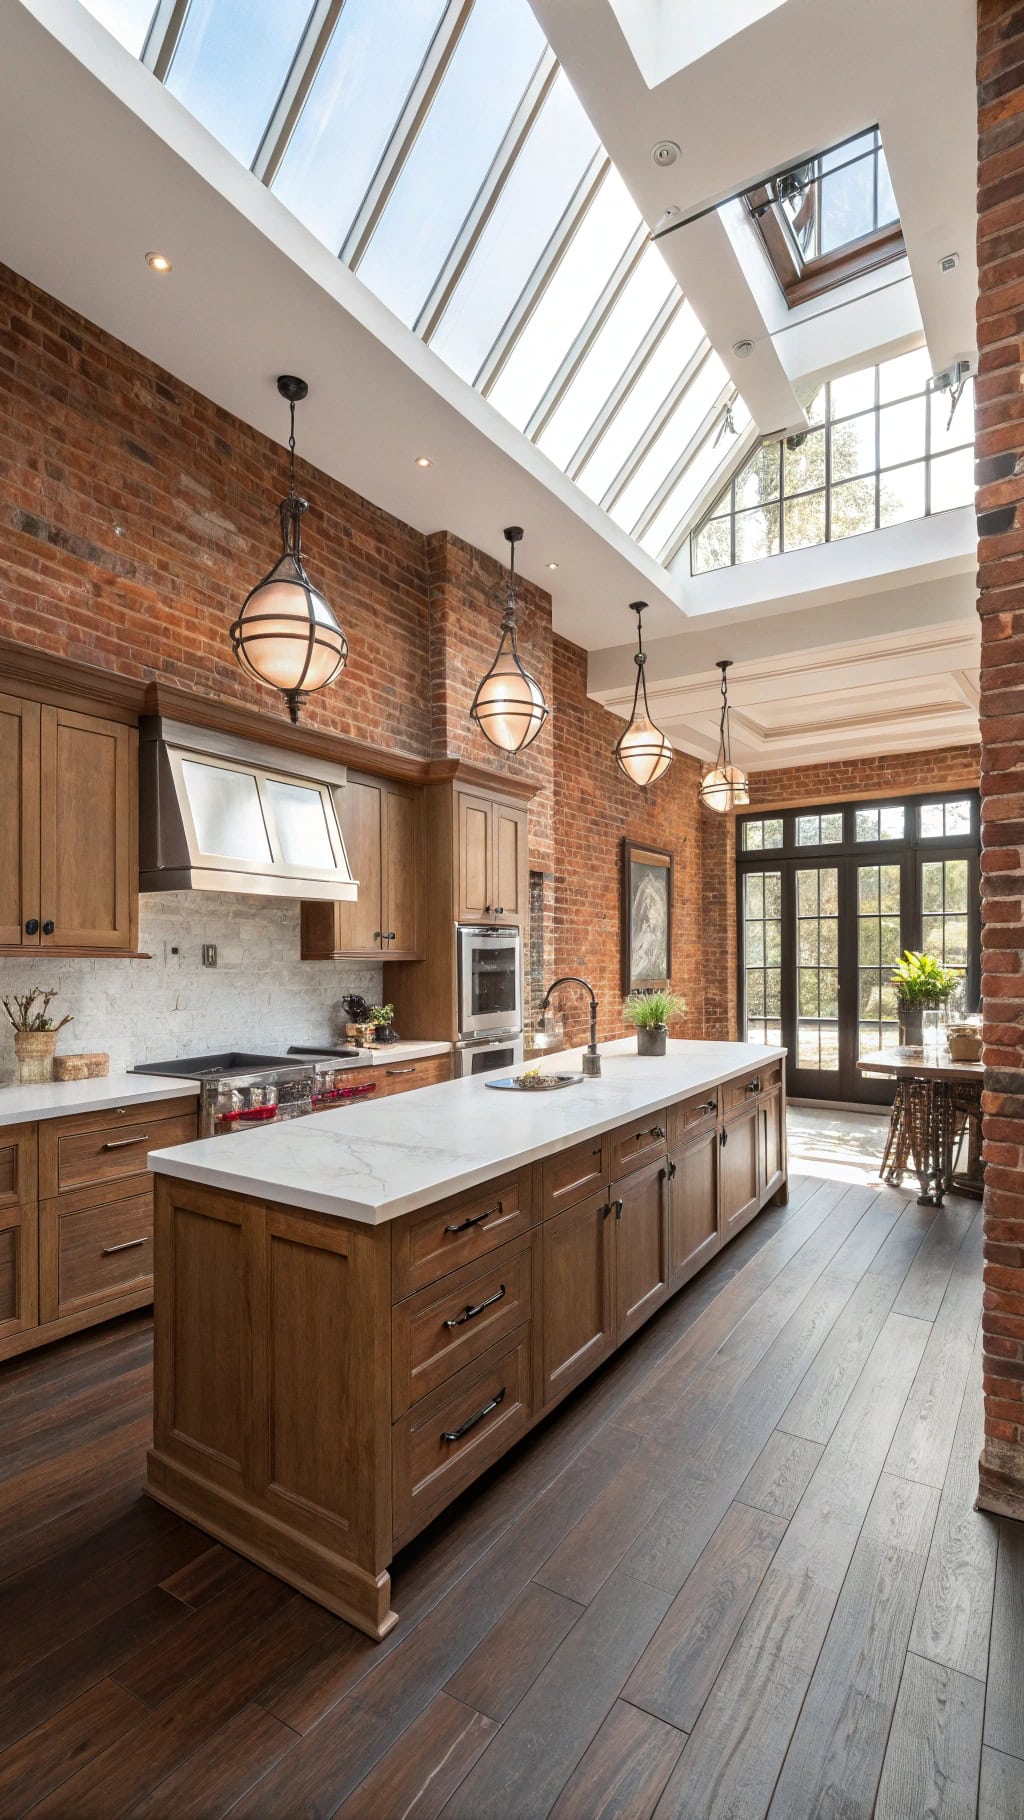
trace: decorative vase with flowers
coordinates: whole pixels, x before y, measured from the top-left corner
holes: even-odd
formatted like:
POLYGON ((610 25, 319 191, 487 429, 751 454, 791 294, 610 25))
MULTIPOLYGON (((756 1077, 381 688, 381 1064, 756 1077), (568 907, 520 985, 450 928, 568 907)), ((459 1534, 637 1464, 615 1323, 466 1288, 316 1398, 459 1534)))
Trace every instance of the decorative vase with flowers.
POLYGON ((948 999, 960 983, 960 976, 926 953, 907 950, 892 973, 903 1044, 921 1046, 934 1053, 944 1046, 948 999))
POLYGON ((668 1023, 671 1018, 685 1016, 686 1004, 683 998, 668 990, 656 990, 648 992, 635 992, 626 999, 623 1006, 623 1019, 637 1030, 637 1054, 647 1056, 664 1056, 667 1048, 668 1023))
POLYGON ((0 1001, 14 1031, 14 1043, 19 1082, 23 1084, 47 1082, 52 1079, 54 1054, 59 1031, 73 1019, 68 1013, 56 1025, 48 1014, 50 1004, 57 991, 33 987, 27 994, 4 997, 0 1001))
POLYGON ((373 1026, 372 1041, 377 1044, 389 1044, 397 1041, 398 1037, 393 1025, 394 1008, 393 1003, 371 1007, 368 1022, 373 1026))

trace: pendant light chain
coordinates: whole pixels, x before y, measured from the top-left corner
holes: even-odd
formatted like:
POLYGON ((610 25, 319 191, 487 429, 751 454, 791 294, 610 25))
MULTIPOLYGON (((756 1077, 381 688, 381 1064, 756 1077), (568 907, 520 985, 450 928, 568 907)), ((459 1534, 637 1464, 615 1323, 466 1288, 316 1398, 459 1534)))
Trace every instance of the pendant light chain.
POLYGON ((505 529, 504 535, 510 546, 507 594, 501 624, 498 648, 493 662, 478 686, 470 711, 470 718, 489 742, 502 751, 513 754, 525 750, 539 734, 550 713, 539 683, 527 670, 521 659, 518 646, 515 550, 523 535, 522 527, 512 526, 505 529))
POLYGON ((740 767, 734 765, 731 750, 731 727, 729 714, 727 673, 732 660, 718 660, 717 666, 721 672, 721 702, 718 753, 714 764, 705 767, 701 777, 700 800, 705 806, 721 814, 749 803, 749 786, 747 776, 740 767))
POLYGON ((647 610, 647 602, 634 602, 629 609, 637 615, 638 650, 634 656, 636 672, 632 713, 626 728, 614 748, 616 763, 625 776, 640 787, 645 787, 664 775, 671 763, 674 755, 671 743, 652 720, 646 685, 646 658, 642 638, 642 613, 647 610))

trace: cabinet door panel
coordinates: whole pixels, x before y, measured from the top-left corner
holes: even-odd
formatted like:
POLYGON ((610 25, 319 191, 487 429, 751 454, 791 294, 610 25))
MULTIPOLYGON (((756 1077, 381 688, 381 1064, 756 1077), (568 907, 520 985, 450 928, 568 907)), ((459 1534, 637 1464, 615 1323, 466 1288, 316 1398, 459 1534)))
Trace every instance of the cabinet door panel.
POLYGON ((526 854, 526 811, 496 803, 493 810, 492 842, 494 871, 492 909, 494 920, 515 924, 525 919, 528 882, 526 854))
POLYGON ((566 1210, 547 1221, 542 1228, 542 1363, 543 1401, 546 1406, 587 1376, 612 1351, 614 1318, 612 1291, 612 1222, 608 1202, 603 1195, 566 1210))
POLYGON ((137 733, 124 725, 44 706, 41 713, 41 890, 42 946, 128 949, 133 945, 137 862, 134 833, 135 822, 137 733), (47 921, 54 925, 49 934, 44 931, 47 921))
POLYGON ((0 1339, 38 1325, 37 1289, 37 1208, 33 1205, 0 1209, 0 1339))
POLYGON ((669 1205, 667 1163, 659 1162, 612 1184, 611 1197, 614 1214, 616 1313, 616 1340, 618 1344, 640 1326, 669 1293, 668 1209, 669 1205))
POLYGON ((422 911, 422 798, 412 792, 389 788, 384 792, 384 923, 386 953, 392 957, 417 958, 423 954, 422 911))
POLYGON ((724 1241, 747 1223, 757 1210, 759 1189, 758 1152, 758 1107, 752 1104, 747 1111, 728 1122, 723 1128, 719 1167, 720 1173, 721 1234, 724 1241))
POLYGON ((490 917, 492 909, 490 890, 492 863, 491 851, 492 803, 464 792, 458 792, 458 920, 465 922, 481 921, 490 917))
POLYGON ((334 915, 334 950, 349 954, 379 954, 382 946, 382 858, 383 790, 376 782, 350 778, 344 789, 336 793, 340 824, 353 877, 358 881, 359 892, 356 902, 341 902, 324 907, 334 915))
POLYGON ((779 1186, 783 1178, 784 1156, 782 1125, 782 1101, 781 1092, 777 1090, 765 1098, 758 1106, 758 1127, 760 1182, 760 1194, 767 1195, 779 1186))
POLYGON ((680 1148, 671 1158, 672 1178, 670 1201, 670 1280, 673 1288, 679 1287, 718 1250, 719 1242, 718 1211, 718 1169, 719 1145, 717 1128, 713 1127, 680 1148))
POLYGON ((39 762, 40 710, 38 704, 0 694, 0 776, 5 784, 0 797, 0 946, 39 947, 39 762), (24 926, 29 919, 37 922, 37 932, 30 935, 24 926))

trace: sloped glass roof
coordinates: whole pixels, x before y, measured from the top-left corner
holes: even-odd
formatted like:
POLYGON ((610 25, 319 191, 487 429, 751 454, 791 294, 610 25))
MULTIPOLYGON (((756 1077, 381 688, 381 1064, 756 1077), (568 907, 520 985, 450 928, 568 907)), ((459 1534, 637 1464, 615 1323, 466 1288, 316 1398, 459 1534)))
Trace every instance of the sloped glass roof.
POLYGON ((732 455, 746 412, 524 0, 405 0, 389 10, 370 0, 84 0, 91 11, 243 163, 402 320, 658 559, 681 543, 695 504, 732 455))

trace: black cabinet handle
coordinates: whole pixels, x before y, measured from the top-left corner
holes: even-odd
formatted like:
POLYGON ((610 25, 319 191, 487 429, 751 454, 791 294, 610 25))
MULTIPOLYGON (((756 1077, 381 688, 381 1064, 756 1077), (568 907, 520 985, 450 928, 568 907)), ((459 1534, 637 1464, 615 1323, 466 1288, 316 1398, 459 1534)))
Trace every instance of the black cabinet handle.
POLYGON ((454 1442, 460 1439, 500 1405, 507 1393, 503 1386, 491 1400, 473 1415, 468 1418, 456 1429, 442 1432, 440 1439, 446 1442, 454 1442))
POLYGON ((666 1166, 665 1173, 666 1179, 671 1180, 674 1178, 677 1172, 677 1164, 671 1159, 666 1166))
POLYGON ((717 1111, 717 1100, 713 1098, 703 1103, 697 1110, 706 1115, 717 1111))
POLYGON ((666 1137, 665 1129, 659 1125, 655 1125, 649 1129, 649 1136, 655 1139, 662 1140, 666 1137))
POLYGON ((457 1317, 446 1319, 443 1324, 446 1329, 454 1329, 474 1318, 491 1306, 503 1299, 506 1293, 506 1288, 503 1283, 497 1292, 477 1305, 467 1305, 457 1317))
POLYGON ((760 1078, 755 1078, 746 1084, 745 1091, 749 1094, 758 1094, 761 1090, 760 1078))
POLYGON ((34 918, 29 918, 25 924, 25 932, 31 936, 39 932, 40 925, 38 919, 34 918))
POLYGON ((477 1216, 473 1216, 456 1225, 447 1224, 444 1231, 449 1234, 457 1234, 481 1224, 493 1215, 501 1214, 503 1205, 500 1201, 493 1206, 477 1216))
POLYGON ((624 1204, 622 1199, 617 1199, 612 1203, 612 1207, 615 1213, 616 1220, 621 1220, 624 1204))
POLYGON ((373 933, 373 940, 377 941, 385 939, 382 931, 378 930, 373 933))
POLYGON ((505 912, 504 906, 495 906, 493 914, 498 915, 503 915, 505 912))
POLYGON ((720 1146, 724 1148, 728 1140, 728 1130, 724 1126, 720 1134, 720 1146))
POLYGON ((388 931, 386 938, 389 942, 394 939, 396 939, 395 931, 388 931))
POLYGON ((601 1213, 603 1218, 607 1218, 612 1211, 613 1204, 609 1201, 602 1206, 599 1210, 601 1213))
POLYGON ((55 930, 55 923, 51 920, 43 921, 42 928, 42 932, 46 935, 52 935, 55 930))

